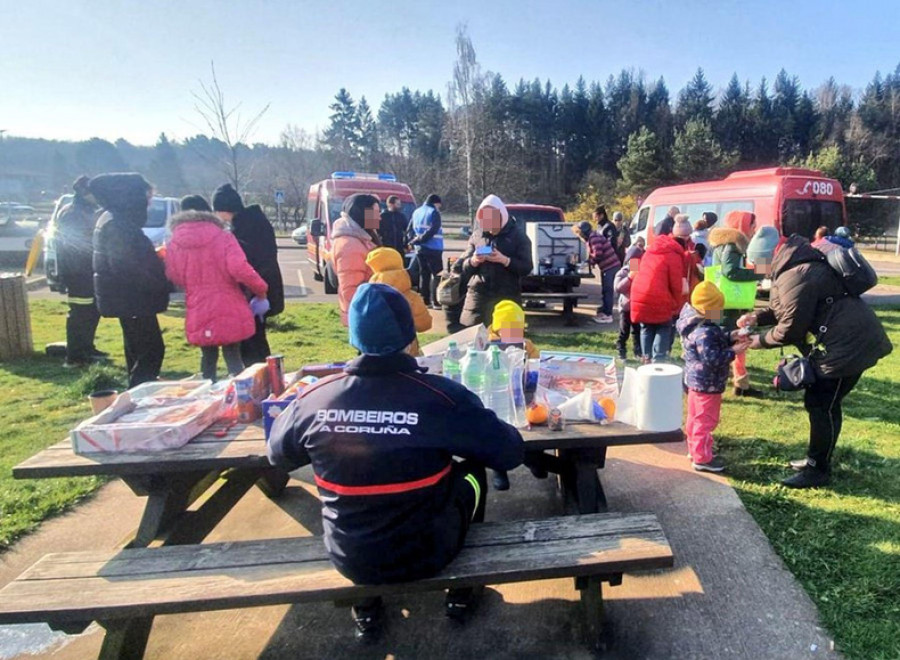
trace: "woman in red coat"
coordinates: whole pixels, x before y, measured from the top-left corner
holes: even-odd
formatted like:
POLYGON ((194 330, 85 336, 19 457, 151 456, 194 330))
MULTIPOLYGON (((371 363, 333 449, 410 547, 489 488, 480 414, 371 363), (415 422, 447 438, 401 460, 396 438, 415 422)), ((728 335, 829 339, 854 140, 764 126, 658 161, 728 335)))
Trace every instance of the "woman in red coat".
POLYGON ((641 324, 641 342, 644 361, 660 362, 667 359, 674 339, 674 319, 677 315, 684 299, 683 292, 684 249, 672 236, 667 234, 657 236, 640 261, 637 273, 633 273, 633 281, 631 289, 631 322, 641 324))
POLYGON ((255 330, 254 314, 261 316, 268 310, 267 283, 249 264, 237 240, 214 214, 192 211, 178 214, 171 221, 172 236, 166 243, 166 276, 175 284, 186 289, 186 313, 185 328, 189 343, 202 347, 201 369, 204 378, 215 380, 219 348, 221 347, 229 375, 236 375, 244 368, 240 352, 240 342, 253 335, 255 330), (255 297, 249 303, 241 286, 249 290, 255 297))

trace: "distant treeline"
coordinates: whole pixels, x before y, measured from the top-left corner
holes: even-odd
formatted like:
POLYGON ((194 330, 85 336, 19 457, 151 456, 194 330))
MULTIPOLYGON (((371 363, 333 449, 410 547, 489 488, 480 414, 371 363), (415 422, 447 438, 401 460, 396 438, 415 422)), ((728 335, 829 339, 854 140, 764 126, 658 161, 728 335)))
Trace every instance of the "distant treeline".
MULTIPOLYGON (((789 164, 817 167, 862 191, 900 187, 900 66, 886 77, 878 73, 860 94, 831 78, 815 89, 804 89, 796 78, 782 69, 773 80, 751 84, 734 75, 723 91, 713 90, 701 68, 673 100, 665 83, 626 69, 602 83, 579 78, 575 85, 557 88, 549 82, 521 80, 510 87, 499 74, 482 72, 468 37, 460 31, 453 76, 445 95, 403 88, 384 97, 376 112, 363 96, 357 101, 343 88, 335 95, 329 127, 315 137, 289 125, 277 144, 238 145, 242 192, 268 199, 277 188, 285 191, 288 205, 298 219, 303 213, 307 185, 338 168, 392 172, 411 185, 418 198, 437 191, 451 210, 465 211, 490 191, 506 199, 571 206, 587 197, 604 199, 645 194, 660 184, 718 177, 734 169, 789 164)), ((176 143, 162 134, 154 147, 139 147, 120 139, 114 143, 96 139, 76 143, 7 137, 0 144, 0 179, 23 181, 27 197, 63 192, 77 174, 131 169, 144 172, 162 194, 208 193, 228 177, 229 151, 225 143, 201 134, 176 143)))

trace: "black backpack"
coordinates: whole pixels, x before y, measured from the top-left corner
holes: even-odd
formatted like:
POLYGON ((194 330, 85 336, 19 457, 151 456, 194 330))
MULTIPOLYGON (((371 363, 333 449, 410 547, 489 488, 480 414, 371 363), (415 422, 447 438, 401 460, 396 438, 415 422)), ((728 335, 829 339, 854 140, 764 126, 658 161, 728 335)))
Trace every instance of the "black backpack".
POLYGON ((876 272, 869 263, 855 247, 847 248, 838 247, 826 253, 826 260, 829 266, 837 273, 841 280, 844 288, 848 295, 857 297, 875 286, 878 280, 876 272))

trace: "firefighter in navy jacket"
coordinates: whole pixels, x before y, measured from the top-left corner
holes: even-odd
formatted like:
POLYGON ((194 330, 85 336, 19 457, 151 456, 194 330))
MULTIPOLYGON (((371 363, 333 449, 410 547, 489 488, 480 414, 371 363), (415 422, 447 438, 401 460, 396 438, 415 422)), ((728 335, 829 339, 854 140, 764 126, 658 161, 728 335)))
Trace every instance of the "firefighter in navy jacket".
MULTIPOLYGON (((384 284, 365 284, 359 287, 349 307, 350 343, 363 353, 341 373, 313 384, 277 418, 268 444, 270 462, 289 471, 311 462, 321 498, 325 543, 336 569, 356 583, 376 584, 414 580, 435 574, 458 554, 471 520, 483 520, 486 484, 484 467, 508 471, 523 461, 523 441, 517 429, 503 422, 466 388, 440 376, 421 373, 414 358, 402 351, 416 336, 409 306, 402 294, 384 284)), ((448 614, 453 615, 448 596, 448 614)))

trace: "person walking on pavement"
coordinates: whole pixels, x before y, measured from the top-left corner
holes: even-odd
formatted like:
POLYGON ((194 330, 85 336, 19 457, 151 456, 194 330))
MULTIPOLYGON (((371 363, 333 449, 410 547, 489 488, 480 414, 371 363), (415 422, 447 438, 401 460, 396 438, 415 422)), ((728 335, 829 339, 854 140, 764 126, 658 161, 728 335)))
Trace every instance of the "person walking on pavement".
MULTIPOLYGON (((362 353, 343 370, 310 386, 275 420, 267 447, 270 463, 289 471, 311 463, 321 502, 325 549, 337 570, 355 583, 373 585, 413 581, 435 575, 459 553, 471 523, 484 521, 486 488, 485 467, 510 471, 524 460, 524 443, 519 432, 485 408, 477 396, 461 385, 441 376, 421 373, 414 358, 403 351, 416 338, 411 310, 402 293, 387 285, 365 283, 358 288, 349 308, 350 343, 362 353), (361 413, 367 421, 365 426, 346 425, 339 421, 361 413)), ((371 640, 379 636, 381 620, 381 598, 371 598, 355 604, 352 613, 360 640, 371 640)), ((446 596, 446 615, 462 620, 475 596, 472 589, 453 589, 446 596)))
POLYGON ((106 359, 108 354, 97 350, 94 341, 100 315, 95 301, 93 275, 93 236, 95 225, 97 205, 88 187, 91 178, 82 175, 73 183, 74 199, 60 213, 58 220, 57 239, 57 259, 60 278, 67 291, 68 314, 66 324, 66 357, 63 367, 73 368, 106 359))
POLYGON ((587 244, 589 252, 588 265, 598 267, 601 272, 602 304, 593 320, 597 324, 607 324, 613 321, 613 308, 615 293, 614 285, 615 275, 621 267, 621 263, 610 240, 600 230, 594 231, 589 222, 583 221, 573 226, 573 232, 587 244))
POLYGON ((158 256, 151 241, 142 231, 148 215, 148 205, 152 195, 152 186, 139 173, 112 173, 97 176, 90 180, 88 188, 95 199, 105 211, 98 221, 93 235, 93 267, 96 302, 102 316, 118 318, 122 329, 129 388, 158 378, 165 352, 165 348, 156 314, 167 310, 170 286, 165 276, 163 262, 158 256))
POLYGON ((278 262, 277 245, 273 227, 259 205, 244 206, 242 198, 230 183, 218 187, 212 196, 212 206, 217 216, 231 227, 232 232, 243 250, 249 263, 266 282, 268 289, 269 310, 261 317, 255 316, 255 332, 251 337, 241 342, 241 357, 244 364, 250 365, 264 361, 272 353, 266 335, 266 319, 279 314, 284 310, 284 291, 282 277, 278 262))
POLYGON ((402 211, 402 204, 400 198, 396 195, 390 195, 386 201, 386 209, 381 213, 378 234, 383 247, 392 248, 404 256, 407 248, 406 231, 408 224, 408 220, 402 211))
POLYGON ((437 304, 436 290, 439 283, 439 275, 443 268, 442 260, 443 248, 443 234, 440 210, 442 202, 440 197, 436 194, 430 194, 424 204, 414 211, 411 221, 414 236, 410 241, 410 245, 415 247, 420 274, 420 280, 419 292, 422 296, 427 306, 441 307, 437 304))

